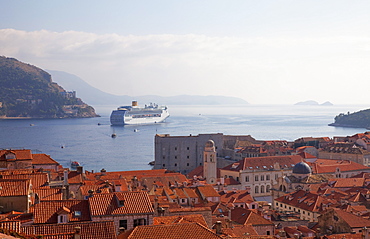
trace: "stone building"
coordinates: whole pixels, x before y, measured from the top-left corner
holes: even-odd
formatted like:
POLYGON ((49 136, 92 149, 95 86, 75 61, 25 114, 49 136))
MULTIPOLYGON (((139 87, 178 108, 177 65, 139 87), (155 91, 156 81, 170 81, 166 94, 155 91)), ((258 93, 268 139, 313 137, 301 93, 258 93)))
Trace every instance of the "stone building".
POLYGON ((369 166, 370 158, 370 151, 368 151, 360 147, 353 143, 341 142, 340 143, 336 143, 328 145, 325 147, 319 150, 319 158, 326 159, 348 160, 367 166, 369 166))
POLYGON ((255 139, 249 135, 243 136, 237 136, 223 135, 221 132, 216 134, 201 134, 194 136, 191 135, 187 136, 171 136, 168 134, 157 134, 155 137, 155 160, 153 169, 166 169, 186 174, 201 165, 203 165, 203 156, 204 148, 208 140, 213 140, 217 158, 217 167, 221 168, 229 164, 234 161, 234 149, 239 142, 251 142, 255 143, 255 139))

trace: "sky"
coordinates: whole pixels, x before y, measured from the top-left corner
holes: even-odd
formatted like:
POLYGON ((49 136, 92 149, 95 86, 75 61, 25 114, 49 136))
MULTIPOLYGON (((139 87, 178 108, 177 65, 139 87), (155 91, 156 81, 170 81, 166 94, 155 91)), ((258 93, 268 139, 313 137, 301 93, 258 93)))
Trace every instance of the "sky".
POLYGON ((147 95, 173 96, 178 95, 218 95, 239 97, 252 104, 293 104, 301 101, 314 100, 320 103, 327 101, 337 104, 367 104, 370 85, 370 1, 316 0, 200 0, 137 0, 133 1, 119 0, 102 1, 40 0, 35 1, 17 0, 0 0, 0 55, 11 57, 44 69, 63 71, 78 76, 92 86, 111 94, 136 96, 147 95))

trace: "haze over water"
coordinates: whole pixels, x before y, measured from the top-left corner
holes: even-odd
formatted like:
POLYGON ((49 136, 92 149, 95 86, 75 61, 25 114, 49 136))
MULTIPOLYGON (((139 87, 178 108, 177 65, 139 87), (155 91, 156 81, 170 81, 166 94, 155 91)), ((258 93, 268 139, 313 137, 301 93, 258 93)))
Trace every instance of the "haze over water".
POLYGON ((365 132, 365 128, 344 128, 326 126, 334 121, 334 117, 340 113, 353 112, 368 108, 362 105, 308 106, 284 105, 245 105, 243 106, 169 106, 170 116, 165 123, 139 126, 110 126, 109 115, 117 106, 95 106, 96 112, 103 117, 97 118, 74 119, 6 120, 0 120, 0 148, 19 148, 32 149, 34 153, 41 152, 49 155, 64 166, 69 167, 70 161, 79 161, 86 170, 100 170, 104 168, 109 171, 151 169, 147 162, 154 161, 154 134, 166 134, 182 136, 210 133, 220 133, 232 135, 249 135, 259 140, 285 140, 292 141, 300 137, 339 136, 345 136, 365 132), (116 139, 111 137, 112 133, 117 133, 116 139))

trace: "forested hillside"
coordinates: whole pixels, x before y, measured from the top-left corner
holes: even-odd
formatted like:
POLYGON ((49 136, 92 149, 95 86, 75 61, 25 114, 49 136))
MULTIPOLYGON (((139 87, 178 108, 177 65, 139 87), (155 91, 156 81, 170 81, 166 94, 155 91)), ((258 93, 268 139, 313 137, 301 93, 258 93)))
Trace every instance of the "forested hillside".
POLYGON ((93 108, 83 103, 79 98, 73 97, 73 94, 69 94, 60 86, 52 81, 50 74, 37 67, 23 63, 13 58, 8 58, 0 55, 0 116, 5 117, 22 117, 45 118, 87 117, 95 117, 96 115, 93 108))

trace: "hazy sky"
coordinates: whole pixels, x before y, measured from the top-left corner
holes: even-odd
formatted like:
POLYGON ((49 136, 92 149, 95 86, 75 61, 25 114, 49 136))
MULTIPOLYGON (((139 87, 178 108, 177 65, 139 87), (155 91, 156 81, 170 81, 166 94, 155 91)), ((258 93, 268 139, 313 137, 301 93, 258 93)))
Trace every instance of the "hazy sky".
POLYGON ((270 103, 293 104, 299 101, 314 100, 319 102, 330 101, 335 104, 365 104, 369 102, 368 90, 370 86, 370 1, 312 0, 252 0, 181 0, 92 1, 46 0, 29 1, 23 0, 0 0, 0 55, 13 57, 44 69, 64 71, 78 76, 91 85, 111 94, 137 96, 146 94, 169 96, 184 94, 193 95, 220 95, 240 97, 253 104, 266 104, 270 103))

